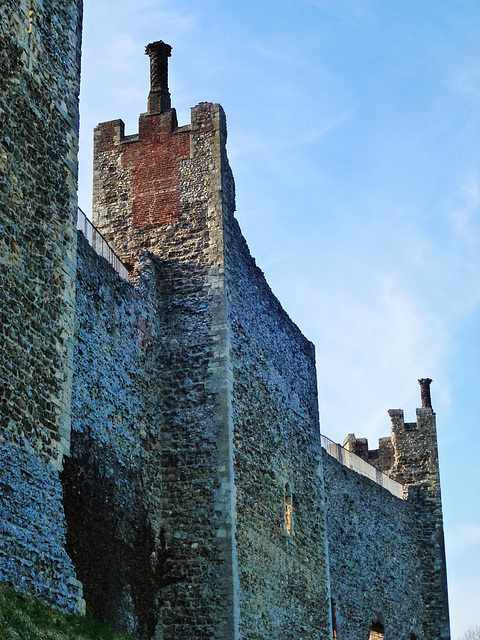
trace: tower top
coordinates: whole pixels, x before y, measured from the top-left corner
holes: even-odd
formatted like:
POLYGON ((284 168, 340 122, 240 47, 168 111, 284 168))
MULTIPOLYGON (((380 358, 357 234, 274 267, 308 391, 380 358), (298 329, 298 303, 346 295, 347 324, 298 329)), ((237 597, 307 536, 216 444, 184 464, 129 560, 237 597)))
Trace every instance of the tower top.
POLYGON ((150 114, 168 112, 171 108, 171 100, 168 88, 168 59, 171 55, 171 51, 172 47, 162 41, 157 41, 147 45, 145 51, 150 58, 150 90, 148 100, 147 112, 150 114))

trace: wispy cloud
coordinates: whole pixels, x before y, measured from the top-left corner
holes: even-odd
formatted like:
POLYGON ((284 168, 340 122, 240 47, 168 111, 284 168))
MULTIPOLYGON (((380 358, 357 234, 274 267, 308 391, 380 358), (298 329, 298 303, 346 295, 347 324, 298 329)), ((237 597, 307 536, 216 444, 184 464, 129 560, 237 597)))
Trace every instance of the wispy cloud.
MULTIPOLYGON (((285 155, 294 150, 298 151, 303 147, 315 144, 339 128, 351 117, 355 110, 351 109, 333 116, 325 118, 323 122, 305 130, 301 129, 292 136, 266 135, 266 132, 232 129, 230 136, 234 143, 231 147, 230 160, 234 161, 246 157, 251 158, 255 154, 263 154, 268 157, 270 162, 273 160, 281 164, 285 155)), ((306 163, 301 172, 312 172, 314 167, 306 163)))
POLYGON ((363 283, 364 271, 352 278, 339 263, 336 273, 327 277, 317 273, 283 279, 273 288, 294 318, 300 318, 301 328, 316 345, 323 432, 339 441, 349 432, 354 431, 359 435, 371 438, 371 447, 376 445, 376 438, 389 434, 390 426, 387 409, 404 407, 408 410, 418 406, 419 394, 415 379, 423 376, 436 376, 440 362, 449 348, 449 339, 443 321, 433 313, 424 308, 415 294, 407 290, 396 274, 381 273, 366 278, 363 283))
POLYGON ((344 111, 329 118, 325 118, 325 121, 320 125, 313 127, 299 135, 296 140, 296 146, 310 145, 319 141, 340 127, 351 118, 351 117, 357 108, 351 108, 350 110, 344 111))

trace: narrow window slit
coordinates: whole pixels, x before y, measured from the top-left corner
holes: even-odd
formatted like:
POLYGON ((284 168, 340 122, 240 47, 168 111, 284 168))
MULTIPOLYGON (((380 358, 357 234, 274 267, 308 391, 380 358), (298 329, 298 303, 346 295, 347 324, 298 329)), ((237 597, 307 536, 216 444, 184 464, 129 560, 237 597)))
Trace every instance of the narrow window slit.
POLYGON ((333 601, 331 601, 331 606, 332 626, 332 636, 333 640, 338 640, 337 627, 336 617, 335 612, 335 606, 333 601))
POLYGON ((287 482, 285 485, 285 527, 288 534, 291 535, 293 528, 293 518, 292 499, 292 495, 290 486, 287 482))

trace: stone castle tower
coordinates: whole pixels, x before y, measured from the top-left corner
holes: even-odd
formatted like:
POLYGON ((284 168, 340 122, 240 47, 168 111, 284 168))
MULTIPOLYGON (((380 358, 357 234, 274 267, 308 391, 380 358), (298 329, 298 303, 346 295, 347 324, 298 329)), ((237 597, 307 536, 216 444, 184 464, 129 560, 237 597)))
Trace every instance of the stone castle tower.
POLYGON ((149 250, 156 273, 157 318, 162 318, 160 354, 161 368, 168 367, 167 379, 161 383, 162 500, 168 505, 161 517, 165 544, 188 568, 190 580, 178 580, 178 558, 167 560, 166 570, 172 572, 168 611, 172 630, 180 626, 188 638, 201 619, 216 637, 238 637, 239 613, 251 633, 271 635, 274 627, 298 619, 319 638, 328 636, 329 618, 325 536, 322 502, 321 460, 313 347, 284 313, 252 259, 233 215, 235 207, 234 185, 225 150, 227 128, 222 107, 204 102, 192 109, 191 125, 178 128, 174 109, 170 108, 166 69, 170 48, 160 41, 146 47, 151 59, 151 85, 147 113, 140 116, 138 136, 124 138, 121 120, 102 124, 94 132, 94 223, 124 262, 141 274, 142 251, 149 250), (286 486, 303 508, 295 517, 295 537, 285 531, 284 519, 286 486), (259 618, 260 605, 270 613, 259 618), (302 574, 303 589, 295 588, 302 574))
POLYGON ((221 106, 203 102, 192 109, 191 124, 179 127, 169 99, 167 64, 171 49, 163 41, 150 44, 151 83, 147 113, 140 115, 138 135, 125 137, 121 119, 102 124, 94 132, 94 223, 130 271, 130 281, 124 280, 89 246, 83 234, 74 235, 76 150, 80 4, 68 1, 32 0, 32 9, 22 7, 9 15, 10 36, 1 43, 13 52, 2 73, 2 95, 9 95, 8 135, 2 144, 2 229, 6 229, 1 304, 6 336, 1 364, 2 397, 0 579, 71 611, 81 611, 84 603, 95 616, 144 640, 177 638, 234 640, 287 638, 355 640, 359 638, 449 639, 435 418, 427 397, 414 425, 403 422, 403 412, 392 411, 392 434, 375 453, 352 435, 334 458, 331 446, 321 442, 318 418, 314 348, 288 317, 255 264, 234 217, 234 183, 226 155, 226 122, 221 106), (53 41, 45 25, 58 26, 58 40, 53 41), (37 137, 35 150, 26 131, 34 125, 37 137), (395 479, 400 482, 394 495, 384 487, 395 479), (18 315, 10 309, 22 309, 22 332, 18 315), (51 154, 53 143, 64 155, 51 154))
POLYGON ((353 433, 344 440, 344 446, 377 469, 403 485, 405 496, 414 506, 419 516, 416 524, 421 543, 418 548, 420 570, 429 588, 423 595, 429 625, 435 629, 438 637, 449 637, 446 563, 438 560, 445 557, 439 469, 435 412, 432 407, 430 390, 431 378, 421 378, 420 382, 422 407, 416 410, 416 422, 405 423, 403 410, 390 410, 391 426, 391 437, 380 438, 379 449, 369 451, 367 439, 356 439, 353 433))

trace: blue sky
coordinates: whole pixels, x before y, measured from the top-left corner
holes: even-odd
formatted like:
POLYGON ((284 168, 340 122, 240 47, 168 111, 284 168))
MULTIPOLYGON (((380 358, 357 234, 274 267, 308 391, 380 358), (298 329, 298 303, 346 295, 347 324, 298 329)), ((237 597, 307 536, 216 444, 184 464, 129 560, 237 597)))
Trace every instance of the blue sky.
POLYGON ((227 113, 229 157, 236 181, 238 218, 253 255, 288 313, 316 346, 322 433, 339 442, 350 432, 369 438, 370 448, 391 431, 386 409, 403 407, 407 421, 413 421, 420 398, 417 378, 432 377, 432 403, 437 414, 453 640, 459 640, 466 628, 480 622, 480 470, 479 459, 480 263, 480 144, 479 109, 480 83, 480 2, 474 0, 178 0, 86 0, 81 100, 80 207, 90 212, 92 130, 96 123, 122 117, 128 133, 137 132, 138 114, 145 111, 150 71, 144 45, 161 38, 172 46, 170 89, 180 125, 190 122, 190 107, 202 101, 220 102, 227 113))

